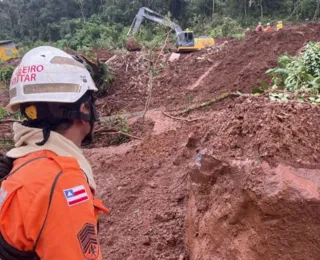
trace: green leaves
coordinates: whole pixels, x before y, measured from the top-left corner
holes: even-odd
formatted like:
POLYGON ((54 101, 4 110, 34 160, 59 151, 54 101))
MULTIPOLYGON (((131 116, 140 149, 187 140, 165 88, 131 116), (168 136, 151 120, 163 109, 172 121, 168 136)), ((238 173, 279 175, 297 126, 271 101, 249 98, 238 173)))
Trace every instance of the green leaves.
POLYGON ((320 77, 320 44, 318 43, 313 42, 309 42, 305 51, 303 51, 302 56, 304 63, 309 74, 314 75, 312 76, 320 77))
POLYGON ((0 106, 0 120, 2 120, 8 118, 13 118, 19 120, 23 119, 22 118, 22 114, 21 116, 20 112, 14 114, 10 114, 6 109, 5 107, 0 106))
POLYGON ((84 56, 81 58, 85 61, 85 65, 89 71, 98 89, 98 91, 95 95, 97 96, 95 97, 101 97, 107 94, 111 90, 112 84, 114 77, 113 73, 110 71, 105 63, 101 62, 97 59, 94 61, 90 60, 84 56))
POLYGON ((278 62, 278 67, 270 69, 265 72, 272 77, 272 81, 274 85, 273 88, 284 88, 285 90, 293 92, 303 90, 310 91, 315 93, 319 93, 320 89, 320 43, 309 42, 306 47, 306 49, 301 56, 294 57, 294 56, 283 55, 279 57, 278 62))
POLYGON ((309 42, 300 56, 293 56, 283 55, 278 58, 278 66, 274 68, 267 70, 266 74, 272 77, 273 89, 278 89, 288 91, 287 93, 273 93, 269 95, 270 100, 279 101, 287 101, 291 99, 297 100, 299 102, 308 102, 314 104, 320 104, 320 43, 309 42), (289 96, 289 92, 295 93, 289 96))
MULTIPOLYGON (((61 21, 66 20, 81 19, 81 21, 87 21, 94 15, 98 15, 106 26, 117 24, 124 26, 130 26, 139 8, 145 6, 164 14, 168 12, 172 13, 172 20, 177 19, 183 28, 190 27, 198 34, 211 34, 213 36, 232 36, 236 38, 240 38, 244 37, 242 26, 249 27, 253 27, 261 16, 260 1, 248 0, 250 1, 228 0, 154 0, 150 1, 134 0, 0 0, 0 22, 1 26, 0 35, 0 39, 9 39, 25 41, 31 42, 40 40, 43 41, 53 41, 64 39, 65 34, 61 32, 65 29, 61 21), (60 38, 58 39, 58 30, 60 30, 60 38)), ((304 20, 307 18, 316 20, 319 16, 317 9, 318 0, 304 0, 296 1, 280 0, 278 1, 270 0, 261 1, 265 16, 262 21, 263 23, 274 20, 288 18, 304 20)))
POLYGON ((5 66, 7 67, 0 68, 0 81, 2 81, 9 82, 11 78, 13 71, 14 71, 14 67, 10 66, 5 66))
POLYGON ((212 30, 211 29, 210 36, 213 37, 235 37, 240 39, 245 37, 244 36, 242 33, 243 30, 240 25, 237 21, 232 19, 228 17, 226 17, 222 19, 221 20, 222 23, 218 25, 212 30))

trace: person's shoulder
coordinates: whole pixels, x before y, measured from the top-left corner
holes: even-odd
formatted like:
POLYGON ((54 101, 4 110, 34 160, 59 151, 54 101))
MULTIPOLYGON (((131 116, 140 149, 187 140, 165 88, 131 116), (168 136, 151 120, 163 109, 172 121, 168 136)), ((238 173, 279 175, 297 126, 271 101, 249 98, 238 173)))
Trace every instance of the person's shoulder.
POLYGON ((72 157, 59 156, 49 151, 40 151, 31 153, 26 156, 19 158, 14 161, 14 166, 11 172, 12 174, 12 178, 26 186, 32 187, 39 186, 44 185, 53 181, 59 173, 77 175, 85 177, 76 159, 72 157))

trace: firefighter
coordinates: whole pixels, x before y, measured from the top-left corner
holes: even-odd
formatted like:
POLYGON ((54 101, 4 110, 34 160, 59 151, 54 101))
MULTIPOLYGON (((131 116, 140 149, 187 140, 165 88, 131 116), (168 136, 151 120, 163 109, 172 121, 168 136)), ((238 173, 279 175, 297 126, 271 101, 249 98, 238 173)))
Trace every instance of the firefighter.
POLYGON ((270 23, 267 23, 267 28, 266 26, 265 32, 271 32, 271 28, 270 23))
POLYGON ((6 109, 12 113, 20 112, 26 118, 23 122, 13 124, 15 148, 9 151, 0 161, 0 173, 4 178, 1 183, 0 196, 0 259, 6 260, 41 259, 47 260, 64 259, 102 259, 101 252, 97 236, 98 212, 110 213, 96 197, 96 186, 91 167, 80 149, 81 145, 91 143, 94 123, 98 119, 95 108, 93 94, 97 89, 88 71, 83 64, 76 60, 66 53, 53 47, 41 46, 27 52, 14 72, 10 84, 10 101, 6 109), (6 171, 10 172, 7 176, 6 171))
POLYGON ((255 31, 260 32, 264 31, 264 29, 261 22, 259 22, 255 30, 255 31))
POLYGON ((277 24, 277 31, 281 30, 282 28, 283 30, 283 22, 282 21, 278 21, 277 24))

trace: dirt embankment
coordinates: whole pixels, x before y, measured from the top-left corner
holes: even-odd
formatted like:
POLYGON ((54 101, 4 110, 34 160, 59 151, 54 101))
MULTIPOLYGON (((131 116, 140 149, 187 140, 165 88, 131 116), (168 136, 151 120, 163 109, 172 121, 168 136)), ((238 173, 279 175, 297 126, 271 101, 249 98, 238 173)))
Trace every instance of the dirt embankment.
POLYGON ((211 125, 204 123, 193 135, 200 138, 196 146, 199 152, 189 170, 190 181, 189 186, 188 219, 187 225, 188 235, 187 239, 190 252, 190 259, 230 259, 247 260, 270 259, 319 259, 320 250, 318 246, 320 238, 318 216, 320 212, 320 165, 319 161, 320 137, 317 124, 320 120, 320 107, 295 103, 276 103, 260 98, 237 99, 231 109, 224 109, 217 113, 212 113, 211 125))
POLYGON ((311 257, 319 254, 318 242, 320 238, 318 225, 319 203, 319 165, 320 134, 317 126, 320 120, 318 107, 299 103, 276 103, 262 97, 240 97, 218 111, 207 110, 194 112, 192 116, 207 118, 196 122, 189 123, 166 118, 159 112, 149 117, 156 119, 155 126, 166 125, 159 130, 155 128, 144 141, 138 141, 115 148, 95 149, 87 151, 87 155, 94 163, 101 195, 107 206, 111 207, 112 215, 102 218, 102 247, 107 259, 250 259, 317 259, 311 257))
MULTIPOLYGON (((151 107, 155 108, 161 106, 171 109, 211 97, 225 92, 232 91, 250 92, 252 88, 259 86, 263 82, 269 83, 270 79, 265 73, 267 69, 275 66, 279 55, 284 54, 294 55, 307 41, 320 41, 320 24, 311 23, 287 28, 279 32, 263 33, 250 32, 244 40, 232 40, 222 43, 219 48, 181 55, 179 60, 168 64, 163 68, 160 74, 156 76, 154 80, 151 107), (193 88, 196 82, 198 87, 193 88)), ((104 113, 109 114, 119 110, 130 111, 138 111, 143 109, 147 97, 148 63, 146 57, 138 52, 122 56, 114 61, 116 79, 114 83, 114 94, 103 99, 104 113)), ((170 57, 167 53, 160 63, 161 64, 170 57)))

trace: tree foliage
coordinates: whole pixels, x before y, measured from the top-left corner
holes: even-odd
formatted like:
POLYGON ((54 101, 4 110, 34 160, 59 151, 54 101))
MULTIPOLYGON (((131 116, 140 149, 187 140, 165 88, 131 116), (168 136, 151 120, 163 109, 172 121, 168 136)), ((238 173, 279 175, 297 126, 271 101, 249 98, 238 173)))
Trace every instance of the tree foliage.
MULTIPOLYGON (((98 46, 113 48, 121 47, 124 43, 128 29, 139 8, 145 6, 165 15, 170 14, 171 18, 177 21, 182 28, 191 28, 198 34, 209 34, 215 36, 228 36, 230 28, 236 32, 243 26, 247 27, 255 24, 259 21, 264 22, 279 20, 317 20, 320 16, 320 0, 281 0, 277 1, 271 0, 0 0, 0 40, 12 39, 25 45, 32 46, 36 41, 47 42, 58 42, 58 45, 75 49, 80 48, 98 46)), ((156 25, 145 21, 144 28, 150 32, 157 30, 156 25)), ((150 33, 141 31, 150 38, 150 33)))

